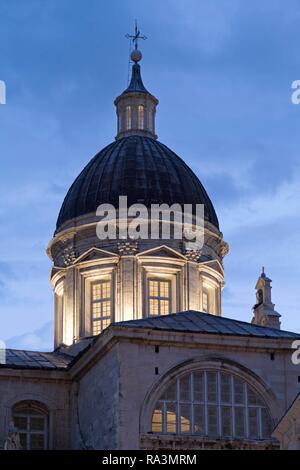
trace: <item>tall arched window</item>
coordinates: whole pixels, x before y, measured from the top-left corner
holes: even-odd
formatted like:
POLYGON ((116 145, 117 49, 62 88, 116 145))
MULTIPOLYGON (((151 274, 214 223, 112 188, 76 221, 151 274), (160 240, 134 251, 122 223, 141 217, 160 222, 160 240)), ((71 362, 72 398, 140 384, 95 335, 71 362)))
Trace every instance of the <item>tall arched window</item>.
POLYGON ((19 433, 21 445, 23 450, 44 450, 48 448, 48 411, 45 405, 37 401, 23 401, 18 403, 13 407, 12 414, 14 424, 19 433))
POLYGON ((131 106, 126 106, 126 130, 130 130, 132 127, 132 113, 131 106))
POLYGON ((143 130, 145 126, 144 124, 145 116, 144 106, 143 105, 139 105, 138 108, 138 129, 139 129, 143 130))
POLYGON ((271 421, 269 413, 265 404, 257 392, 245 381, 234 375, 224 372, 211 370, 206 371, 197 371, 186 374, 173 381, 157 402, 152 417, 152 432, 162 434, 193 435, 206 436, 214 438, 237 438, 260 439, 269 438, 271 433, 271 421))

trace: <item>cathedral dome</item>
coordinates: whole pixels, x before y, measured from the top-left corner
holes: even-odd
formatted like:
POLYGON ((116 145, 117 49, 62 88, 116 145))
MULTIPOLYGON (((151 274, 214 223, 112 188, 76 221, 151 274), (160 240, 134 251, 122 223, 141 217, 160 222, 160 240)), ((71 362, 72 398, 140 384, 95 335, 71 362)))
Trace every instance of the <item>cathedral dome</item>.
POLYGON ((131 135, 118 139, 99 152, 88 164, 78 176, 68 191, 60 211, 57 222, 56 231, 59 232, 63 227, 64 223, 74 218, 96 212, 97 207, 101 204, 106 203, 119 207, 119 196, 127 196, 128 206, 137 203, 142 203, 148 207, 152 204, 160 204, 165 203, 169 205, 177 203, 181 205, 186 204, 204 204, 205 219, 219 229, 218 220, 213 206, 203 186, 197 177, 181 158, 166 146, 153 138, 142 135, 131 135))

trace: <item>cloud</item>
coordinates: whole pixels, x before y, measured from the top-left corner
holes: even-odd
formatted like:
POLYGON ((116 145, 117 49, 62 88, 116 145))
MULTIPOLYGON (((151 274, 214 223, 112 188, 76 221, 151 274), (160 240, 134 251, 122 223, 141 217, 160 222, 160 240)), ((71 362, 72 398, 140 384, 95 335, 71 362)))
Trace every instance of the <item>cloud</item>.
POLYGON ((34 331, 25 333, 21 335, 12 337, 5 342, 7 348, 15 349, 34 350, 45 351, 49 351, 53 350, 53 322, 51 321, 46 323, 40 328, 34 331))
POLYGON ((299 219, 300 195, 300 175, 296 174, 291 181, 285 181, 272 191, 267 192, 259 192, 253 195, 252 192, 249 196, 237 201, 227 207, 223 207, 222 215, 223 223, 223 230, 228 234, 234 232, 257 227, 266 227, 275 223, 284 223, 284 220, 288 218, 299 219))

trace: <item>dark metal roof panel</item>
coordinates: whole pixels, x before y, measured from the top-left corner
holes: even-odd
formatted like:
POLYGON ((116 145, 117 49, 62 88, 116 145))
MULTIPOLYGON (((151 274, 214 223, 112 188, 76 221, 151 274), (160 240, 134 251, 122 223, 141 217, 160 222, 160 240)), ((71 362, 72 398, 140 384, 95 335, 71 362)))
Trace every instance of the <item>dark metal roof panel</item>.
POLYGON ((58 217, 56 230, 59 231, 64 223, 74 218, 91 213, 95 213, 98 206, 103 203, 109 203, 118 208, 120 195, 127 196, 129 206, 137 202, 142 203, 149 207, 153 204, 160 204, 165 203, 171 205, 175 203, 182 204, 204 204, 204 218, 218 228, 218 220, 213 205, 203 186, 197 177, 181 158, 166 146, 154 139, 148 137, 133 135, 118 140, 107 146, 92 159, 76 179, 70 188, 65 198, 58 217))
POLYGON ((123 93, 124 94, 135 92, 142 93, 149 93, 145 87, 142 80, 141 73, 141 69, 139 64, 135 63, 132 67, 132 74, 130 83, 128 87, 123 93))
POLYGON ((202 312, 190 311, 170 315, 117 323, 113 324, 117 327, 140 328, 149 328, 161 330, 192 332, 226 335, 259 337, 279 339, 286 338, 299 338, 300 334, 292 332, 254 325, 249 323, 232 319, 220 317, 202 312))
POLYGON ((30 369, 65 370, 74 358, 66 354, 62 354, 57 352, 45 352, 25 351, 19 350, 7 349, 5 359, 6 360, 5 364, 0 364, 0 368, 7 368, 30 369))

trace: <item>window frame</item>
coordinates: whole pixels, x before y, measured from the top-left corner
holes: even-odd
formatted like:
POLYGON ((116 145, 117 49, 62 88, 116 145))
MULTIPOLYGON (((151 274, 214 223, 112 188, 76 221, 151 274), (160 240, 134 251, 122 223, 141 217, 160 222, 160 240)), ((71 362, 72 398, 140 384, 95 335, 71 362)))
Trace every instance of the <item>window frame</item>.
POLYGON ((91 323, 90 328, 92 336, 95 336, 103 332, 113 321, 113 307, 112 309, 113 298, 112 291, 113 287, 111 279, 98 279, 100 280, 95 280, 90 283, 90 321, 91 323), (96 300, 93 298, 93 290, 94 286, 99 285, 101 286, 101 292, 103 284, 109 284, 110 292, 110 297, 101 298, 96 300), (101 308, 101 315, 98 317, 94 317, 93 312, 93 305, 100 304, 101 308), (109 301, 110 305, 109 310, 109 315, 103 316, 103 304, 109 301), (94 332, 94 323, 100 321, 100 331, 97 333, 94 332), (103 321, 107 320, 109 318, 109 323, 107 327, 103 328, 103 321))
POLYGON ((125 109, 125 130, 127 131, 132 129, 132 107, 131 105, 127 105, 125 109))
POLYGON ((203 286, 202 295, 202 311, 205 313, 210 313, 210 293, 208 288, 204 287, 203 286), (205 310, 204 301, 204 296, 206 296, 207 302, 207 306, 205 310))
POLYGON ((214 439, 233 439, 262 440, 270 438, 270 435, 264 435, 264 424, 272 425, 272 418, 268 407, 260 393, 242 377, 236 375, 230 371, 226 371, 213 369, 196 369, 174 378, 164 390, 160 396, 156 401, 151 416, 151 434, 159 435, 196 436, 201 438, 206 437, 214 439), (176 412, 176 432, 167 432, 167 417, 166 408, 168 403, 175 404, 176 412), (180 407, 187 404, 190 408, 190 432, 182 432, 180 428, 182 419, 180 412, 180 407), (202 406, 204 411, 203 415, 204 419, 203 432, 198 434, 195 430, 195 407, 199 405, 202 406), (180 394, 180 382, 184 377, 189 377, 190 383, 190 400, 185 400, 181 399, 180 394), (195 392, 194 383, 194 377, 198 374, 202 374, 203 384, 203 396, 202 400, 198 400, 194 399, 195 392), (209 373, 214 373, 216 378, 216 400, 210 400, 208 396, 208 382, 207 377, 209 373), (217 432, 214 434, 209 432, 208 427, 208 410, 209 406, 213 406, 216 411, 216 426, 217 432), (228 401, 222 399, 221 378, 223 375, 229 377, 230 387, 230 395, 228 401), (223 422, 221 414, 224 408, 229 408, 231 417, 229 422, 230 428, 230 433, 223 433, 223 422), (161 431, 153 431, 153 418, 156 410, 162 409, 162 426, 161 431), (250 429, 249 414, 250 410, 256 410, 257 422, 257 432, 256 436, 251 435, 250 429), (237 436, 236 423, 236 409, 243 409, 243 426, 244 432, 237 436), (243 401, 239 403, 235 401, 235 381, 242 383, 242 393, 243 401), (175 399, 164 399, 164 395, 169 391, 172 384, 176 392, 175 399), (255 405, 249 402, 249 390, 254 393, 254 397, 259 400, 255 405), (268 421, 263 422, 263 412, 267 416, 264 418, 268 421))
POLYGON ((145 106, 140 104, 139 106, 138 104, 138 129, 140 130, 144 130, 145 128, 145 106))
POLYGON ((164 316, 170 314, 172 311, 172 280, 170 279, 154 277, 150 277, 148 278, 147 279, 147 305, 148 317, 159 316, 164 316), (165 297, 160 296, 160 284, 163 282, 168 284, 168 292, 169 296, 165 297), (158 282, 158 295, 156 296, 151 296, 150 293, 150 282, 158 282), (150 309, 150 300, 158 300, 158 313, 155 314, 151 314, 150 309), (161 314, 161 302, 163 301, 168 301, 169 307, 168 311, 170 312, 161 314))
POLYGON ((45 450, 49 449, 49 412, 43 404, 35 403, 32 401, 23 401, 15 404, 12 409, 12 419, 18 431, 18 435, 25 434, 26 444, 25 448, 22 447, 22 450, 35 450, 31 448, 31 435, 42 435, 44 444, 42 449, 38 450, 45 450), (44 425, 44 430, 33 430, 30 428, 31 418, 35 418, 37 417, 43 419, 44 425), (26 428, 18 428, 15 423, 15 418, 26 418, 26 428))

